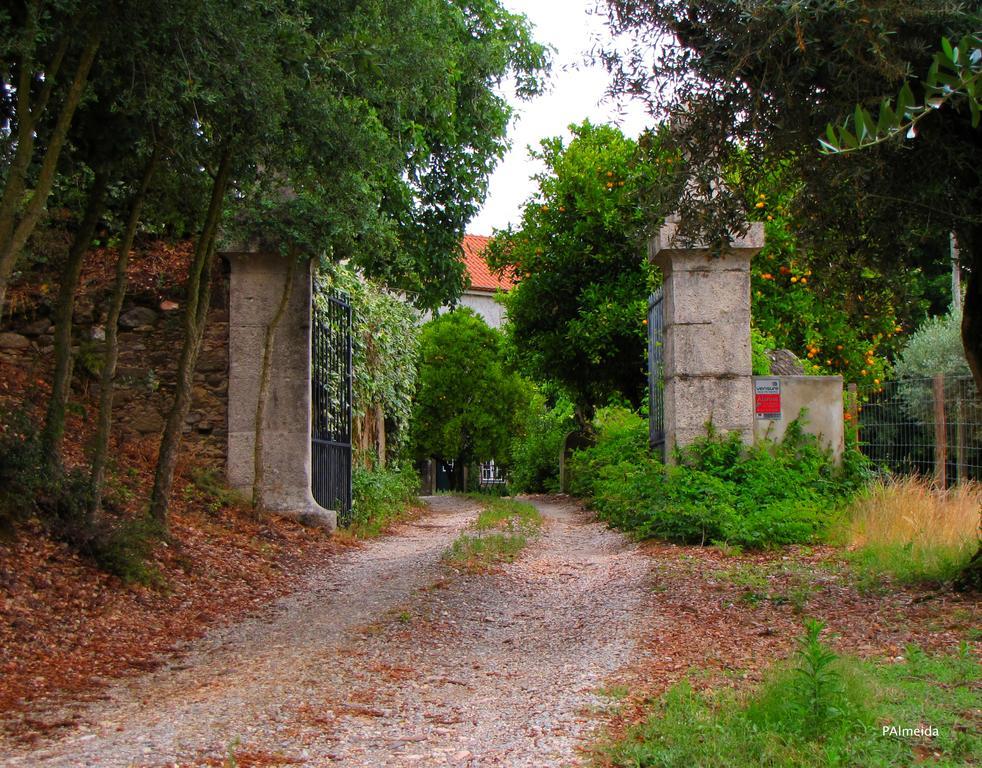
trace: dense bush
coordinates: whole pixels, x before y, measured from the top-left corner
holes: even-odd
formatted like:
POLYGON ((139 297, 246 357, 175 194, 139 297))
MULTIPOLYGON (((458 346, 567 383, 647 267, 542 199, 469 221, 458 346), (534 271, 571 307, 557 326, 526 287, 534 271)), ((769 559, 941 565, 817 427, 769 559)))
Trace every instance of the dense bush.
POLYGON ((598 411, 594 421, 595 443, 589 448, 575 453, 569 465, 569 489, 572 494, 590 499, 596 495, 595 483, 600 479, 601 471, 605 468, 620 464, 635 466, 642 464, 650 458, 648 446, 648 425, 646 419, 631 410, 621 407, 608 407, 598 411))
POLYGON ((719 436, 710 429, 707 437, 677 452, 677 465, 667 466, 649 454, 646 443, 647 431, 643 420, 635 414, 619 411, 604 414, 598 426, 597 444, 574 455, 571 469, 573 477, 572 492, 588 497, 602 519, 641 538, 657 538, 680 543, 695 544, 723 541, 753 548, 813 541, 824 532, 841 503, 859 486, 859 473, 851 466, 837 467, 814 437, 803 432, 800 420, 791 423, 781 444, 767 443, 751 447, 744 446, 737 435, 719 436))
POLYGON ((559 491, 559 460, 566 436, 573 428, 574 424, 572 403, 563 398, 553 407, 548 409, 540 398, 534 398, 530 417, 524 433, 515 437, 511 447, 511 468, 509 478, 511 489, 518 492, 542 492, 553 493, 559 491))
POLYGON ((38 431, 30 418, 22 411, 5 411, 0 412, 0 530, 9 532, 14 522, 27 516, 34 508, 34 500, 37 493, 44 485, 45 478, 38 431))
POLYGON ((391 523, 399 519, 416 501, 420 483, 418 475, 410 465, 396 463, 384 468, 367 469, 359 465, 354 468, 352 474, 353 515, 350 528, 356 535, 366 537, 378 535, 391 523))

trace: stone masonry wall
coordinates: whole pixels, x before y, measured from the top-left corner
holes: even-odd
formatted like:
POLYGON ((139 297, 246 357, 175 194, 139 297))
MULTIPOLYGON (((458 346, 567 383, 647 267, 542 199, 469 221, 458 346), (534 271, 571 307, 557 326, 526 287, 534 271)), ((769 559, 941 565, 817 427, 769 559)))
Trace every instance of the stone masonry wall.
MULTIPOLYGON (((169 292, 135 290, 128 295, 119 323, 119 356, 114 401, 114 432, 122 440, 161 434, 173 391, 182 343, 184 310, 179 288, 169 292)), ((193 403, 184 428, 186 445, 193 446, 208 463, 224 469, 227 441, 228 387, 228 269, 221 261, 213 278, 211 309, 194 378, 193 403)), ((47 302, 21 310, 0 327, 0 360, 37 372, 38 377, 47 377, 53 367, 53 326, 47 302)), ((104 347, 108 294, 101 291, 95 295, 79 295, 73 320, 75 363, 72 386, 72 400, 98 397, 98 369, 104 347)))

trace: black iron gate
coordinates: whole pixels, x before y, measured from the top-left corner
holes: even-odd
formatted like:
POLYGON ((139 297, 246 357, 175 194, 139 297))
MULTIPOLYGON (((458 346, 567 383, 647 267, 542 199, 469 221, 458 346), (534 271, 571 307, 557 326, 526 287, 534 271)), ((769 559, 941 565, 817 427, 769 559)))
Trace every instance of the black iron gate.
POLYGON ((649 396, 649 443, 652 450, 664 453, 665 447, 664 412, 664 373, 663 356, 664 334, 663 303, 663 289, 659 288, 649 297, 648 318, 648 374, 649 396))
POLYGON ((314 296, 312 312, 311 355, 312 411, 312 494, 323 508, 337 511, 339 525, 346 525, 351 521, 352 505, 351 482, 352 457, 351 434, 352 378, 352 346, 351 339, 352 311, 349 297, 338 293, 322 293, 314 296))

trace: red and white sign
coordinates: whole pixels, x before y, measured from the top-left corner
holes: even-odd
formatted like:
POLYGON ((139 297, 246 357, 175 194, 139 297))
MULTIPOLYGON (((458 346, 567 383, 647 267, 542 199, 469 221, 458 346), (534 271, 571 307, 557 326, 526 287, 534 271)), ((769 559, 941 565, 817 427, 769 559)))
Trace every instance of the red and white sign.
POLYGON ((758 378, 754 380, 755 400, 755 414, 757 419, 764 420, 781 420, 781 383, 779 379, 765 378, 758 378))

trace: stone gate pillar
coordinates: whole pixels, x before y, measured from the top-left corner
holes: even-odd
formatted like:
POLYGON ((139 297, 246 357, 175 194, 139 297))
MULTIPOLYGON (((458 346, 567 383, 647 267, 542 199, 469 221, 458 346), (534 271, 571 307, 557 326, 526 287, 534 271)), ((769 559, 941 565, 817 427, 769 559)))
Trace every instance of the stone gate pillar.
POLYGON ((676 242, 678 220, 670 218, 649 245, 649 257, 663 272, 664 342, 663 346, 665 459, 671 462, 673 449, 687 444, 706 433, 706 426, 710 421, 719 432, 737 432, 745 442, 752 443, 754 422, 750 336, 750 260, 764 245, 763 224, 753 224, 745 236, 735 238, 723 248, 699 244, 682 247, 676 242))
MULTIPOLYGON (((336 528, 337 514, 316 504, 311 492, 311 312, 312 282, 311 265, 310 261, 295 270, 289 302, 278 327, 274 342, 269 389, 264 418, 264 482, 261 492, 263 504, 270 511, 331 529, 336 528)), ((275 253, 255 253, 238 252, 222 254, 230 262, 229 315, 228 461, 227 478, 231 487, 251 496, 254 474, 254 443, 256 414, 266 332, 280 302, 287 274, 286 256, 275 253)))

